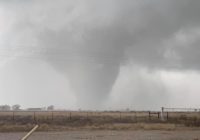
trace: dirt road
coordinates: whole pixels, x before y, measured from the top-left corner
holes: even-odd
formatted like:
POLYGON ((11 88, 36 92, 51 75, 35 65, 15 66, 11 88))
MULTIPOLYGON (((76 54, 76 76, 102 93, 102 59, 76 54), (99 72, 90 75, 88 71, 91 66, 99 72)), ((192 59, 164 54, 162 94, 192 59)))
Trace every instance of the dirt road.
MULTIPOLYGON (((32 135, 29 139, 30 140, 200 140, 200 131, 141 131, 143 130, 135 131, 107 131, 101 130, 103 131, 77 131, 57 132, 37 132, 32 135)), ((0 140, 18 140, 26 133, 0 133, 0 140)))

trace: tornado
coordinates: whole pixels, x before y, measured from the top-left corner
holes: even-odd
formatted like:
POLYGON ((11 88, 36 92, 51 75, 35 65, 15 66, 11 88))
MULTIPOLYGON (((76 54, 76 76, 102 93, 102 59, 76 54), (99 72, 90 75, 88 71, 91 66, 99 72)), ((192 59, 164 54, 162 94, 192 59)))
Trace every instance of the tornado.
MULTIPOLYGON (((142 104, 155 102, 162 105, 163 100, 173 98, 176 93, 166 79, 170 75, 172 79, 175 72, 187 75, 187 71, 194 71, 198 73, 200 66, 198 62, 200 54, 199 46, 200 34, 200 24, 199 9, 200 1, 178 0, 175 1, 171 0, 145 0, 141 1, 135 0, 128 0, 124 1, 120 0, 59 0, 55 1, 51 0, 45 0, 41 1, 37 0, 23 1, 19 2, 15 1, 1 1, 0 4, 0 30, 0 47, 5 51, 3 55, 9 56, 10 60, 6 58, 5 62, 20 58, 28 60, 31 59, 42 61, 46 63, 55 71, 67 79, 76 99, 77 106, 84 109, 93 108, 93 109, 100 108, 107 102, 111 101, 110 107, 114 99, 116 106, 121 105, 121 99, 124 99, 122 104, 127 101, 131 104, 142 104)), ((55 98, 58 95, 53 90, 55 98)))

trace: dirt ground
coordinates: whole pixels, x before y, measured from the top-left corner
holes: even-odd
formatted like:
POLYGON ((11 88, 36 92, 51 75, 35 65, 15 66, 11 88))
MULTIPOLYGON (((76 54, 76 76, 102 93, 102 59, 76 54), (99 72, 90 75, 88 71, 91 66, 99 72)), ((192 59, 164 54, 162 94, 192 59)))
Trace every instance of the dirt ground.
MULTIPOLYGON (((178 131, 164 131, 154 130, 145 131, 141 130, 135 131, 107 131, 104 130, 100 131, 76 131, 56 132, 37 132, 32 135, 29 139, 30 140, 200 140, 200 131, 190 131, 186 130, 178 131)), ((26 133, 0 133, 0 140, 18 140, 26 133)))

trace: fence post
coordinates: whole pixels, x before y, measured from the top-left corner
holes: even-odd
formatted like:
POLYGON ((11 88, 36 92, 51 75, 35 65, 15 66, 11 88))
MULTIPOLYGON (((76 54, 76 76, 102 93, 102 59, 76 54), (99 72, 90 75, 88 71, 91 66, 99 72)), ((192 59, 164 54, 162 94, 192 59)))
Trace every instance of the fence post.
POLYGON ((149 110, 149 120, 151 120, 151 112, 149 110))
POLYGON ((167 121, 169 118, 169 113, 167 111, 167 121))
POLYGON ((135 110, 135 120, 137 123, 137 112, 135 110))
POLYGON ((161 110, 161 120, 164 121, 165 120, 164 115, 164 107, 162 107, 161 110))
POLYGON ((52 122, 54 118, 53 114, 53 110, 51 113, 52 120, 52 122))
POLYGON ((88 119, 88 115, 89 115, 87 111, 86 114, 87 119, 88 119))
POLYGON ((120 113, 120 122, 122 118, 121 110, 120 113))
POLYGON ((69 118, 71 121, 72 117, 71 119, 72 116, 70 111, 70 113, 69 116, 70 114, 69 118))
POLYGON ((13 121, 15 120, 14 116, 15 118, 14 114, 14 110, 13 113, 13 121))
POLYGON ((36 115, 34 110, 34 121, 36 121, 36 115))

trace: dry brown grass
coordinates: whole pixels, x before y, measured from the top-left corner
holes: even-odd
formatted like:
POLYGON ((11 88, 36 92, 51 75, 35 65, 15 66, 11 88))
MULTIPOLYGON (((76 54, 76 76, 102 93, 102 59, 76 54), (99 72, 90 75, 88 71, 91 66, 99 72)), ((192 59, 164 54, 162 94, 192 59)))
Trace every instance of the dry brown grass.
POLYGON ((181 125, 185 127, 200 127, 200 114, 195 112, 191 113, 186 112, 186 113, 173 112, 169 113, 169 119, 164 121, 158 119, 157 115, 152 115, 150 119, 148 112, 94 112, 62 111, 50 112, 44 111, 42 112, 14 112, 14 118, 13 116, 13 112, 0 112, 0 132, 7 131, 26 131, 30 129, 35 123, 40 125, 39 131, 62 130, 67 130, 88 129, 97 130, 101 129, 118 130, 136 130, 140 129, 147 130, 176 130, 178 125, 181 125), (35 113, 35 118, 34 116, 35 113))
MULTIPOLYGON (((174 124, 154 124, 136 123, 132 124, 122 123, 116 123, 112 124, 107 124, 93 125, 75 126, 76 127, 71 126, 49 125, 51 124, 40 124, 40 125, 37 131, 57 131, 74 130, 175 130, 176 128, 174 124)), ((34 127, 34 124, 18 125, 14 125, 11 124, 7 125, 1 125, 0 128, 0 132, 13 132, 28 131, 34 127)))

